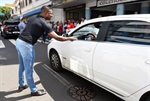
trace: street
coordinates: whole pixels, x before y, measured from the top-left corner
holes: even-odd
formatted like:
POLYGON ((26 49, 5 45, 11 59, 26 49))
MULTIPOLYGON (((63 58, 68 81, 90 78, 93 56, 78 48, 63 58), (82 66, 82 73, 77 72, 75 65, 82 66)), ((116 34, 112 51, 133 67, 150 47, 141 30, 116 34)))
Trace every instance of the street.
POLYGON ((47 94, 42 96, 36 97, 31 97, 30 95, 30 91, 29 89, 23 90, 25 91, 19 92, 17 91, 18 87, 18 68, 19 64, 18 63, 17 52, 15 48, 15 39, 11 38, 7 39, 5 39, 2 37, 0 37, 0 101, 79 101, 75 99, 79 99, 85 101, 122 101, 121 99, 97 86, 82 78, 66 70, 62 72, 57 73, 51 69, 47 55, 47 44, 45 44, 38 42, 35 46, 35 55, 34 70, 35 68, 34 75, 34 79, 38 89, 45 89, 47 92, 47 94), (91 95, 93 94, 93 98, 90 100, 89 99, 85 97, 85 100, 80 99, 82 98, 72 97, 70 95, 70 88, 77 85, 78 86, 79 85, 84 87, 89 87, 90 90, 91 88, 93 92, 91 95))

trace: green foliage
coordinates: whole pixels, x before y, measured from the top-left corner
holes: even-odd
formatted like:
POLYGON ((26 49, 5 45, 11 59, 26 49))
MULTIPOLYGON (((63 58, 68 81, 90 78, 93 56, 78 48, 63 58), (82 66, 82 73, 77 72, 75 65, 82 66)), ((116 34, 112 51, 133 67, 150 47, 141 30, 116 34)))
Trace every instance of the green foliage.
POLYGON ((3 21, 11 18, 11 13, 10 15, 11 8, 10 7, 0 6, 0 12, 1 12, 5 15, 1 15, 0 17, 0 21, 3 21))

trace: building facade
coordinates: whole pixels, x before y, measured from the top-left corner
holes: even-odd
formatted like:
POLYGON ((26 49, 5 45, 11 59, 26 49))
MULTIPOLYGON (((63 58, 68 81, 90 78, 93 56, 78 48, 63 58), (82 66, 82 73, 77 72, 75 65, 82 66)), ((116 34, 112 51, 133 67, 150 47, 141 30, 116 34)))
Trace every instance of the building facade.
POLYGON ((41 7, 45 5, 51 5, 51 0, 15 0, 14 5, 15 3, 15 7, 13 7, 12 12, 12 17, 14 15, 18 15, 13 18, 14 19, 19 19, 23 17, 28 18, 29 18, 34 15, 37 14, 39 14, 41 10, 41 7))
POLYGON ((67 19, 74 20, 78 20, 82 17, 84 16, 87 20, 89 19, 106 16, 117 15, 134 14, 139 14, 150 13, 150 1, 148 0, 52 0, 53 6, 54 8, 58 8, 63 9, 64 20, 69 20, 67 19))
POLYGON ((15 3, 16 6, 14 7, 13 12, 12 14, 17 15, 14 19, 17 19, 21 17, 25 17, 29 18, 33 15, 41 13, 40 12, 40 8, 45 5, 51 5, 53 8, 53 16, 52 21, 57 22, 57 21, 61 21, 63 22, 66 20, 80 20, 81 17, 85 17, 87 20, 89 19, 106 16, 116 15, 135 14, 139 14, 150 13, 150 1, 148 0, 16 0, 15 3))

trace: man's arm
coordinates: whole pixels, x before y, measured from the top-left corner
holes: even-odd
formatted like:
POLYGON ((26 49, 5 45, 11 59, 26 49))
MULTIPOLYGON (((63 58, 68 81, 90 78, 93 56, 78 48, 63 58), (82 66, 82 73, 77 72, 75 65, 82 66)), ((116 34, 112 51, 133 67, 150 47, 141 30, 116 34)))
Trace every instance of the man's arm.
POLYGON ((51 32, 47 34, 50 36, 50 37, 55 39, 59 41, 65 41, 69 40, 72 41, 76 40, 76 38, 70 37, 65 37, 57 35, 54 31, 51 32))

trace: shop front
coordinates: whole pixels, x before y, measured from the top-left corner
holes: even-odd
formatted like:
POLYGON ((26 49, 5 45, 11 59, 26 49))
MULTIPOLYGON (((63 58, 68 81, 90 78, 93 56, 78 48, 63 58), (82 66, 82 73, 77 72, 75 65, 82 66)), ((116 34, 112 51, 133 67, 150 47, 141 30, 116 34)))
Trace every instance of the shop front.
POLYGON ((81 18, 82 17, 86 17, 84 18, 90 19, 90 15, 89 10, 88 8, 88 12, 86 8, 87 8, 87 3, 89 2, 93 2, 95 3, 94 7, 95 5, 96 7, 96 0, 90 1, 92 0, 53 0, 53 7, 55 10, 56 12, 57 10, 57 16, 55 13, 54 16, 57 17, 57 21, 60 16, 64 18, 64 22, 66 20, 73 20, 77 21, 78 19, 78 22, 81 18), (59 11, 59 15, 58 13, 59 11))
POLYGON ((64 9, 66 16, 66 20, 76 20, 74 21, 79 20, 80 20, 81 17, 85 17, 85 4, 80 4, 82 5, 77 5, 72 7, 64 8, 64 9))
POLYGON ((148 0, 97 0, 97 5, 96 7, 92 7, 91 10, 91 18, 95 18, 100 16, 104 16, 119 15, 135 14, 141 14, 150 13, 150 1, 148 0))

